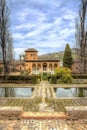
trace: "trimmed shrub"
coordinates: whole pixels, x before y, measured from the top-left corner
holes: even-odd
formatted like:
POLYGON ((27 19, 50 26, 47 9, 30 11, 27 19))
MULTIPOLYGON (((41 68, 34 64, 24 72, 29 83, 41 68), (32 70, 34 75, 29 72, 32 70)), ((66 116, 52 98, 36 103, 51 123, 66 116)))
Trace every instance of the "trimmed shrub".
POLYGON ((72 74, 72 77, 75 79, 87 79, 87 74, 72 74))
POLYGON ((48 76, 47 73, 43 73, 42 78, 44 80, 48 80, 48 76))
POLYGON ((51 85, 52 84, 56 84, 57 82, 57 77, 56 76, 52 76, 50 80, 51 85))
POLYGON ((31 71, 29 70, 23 70, 25 71, 21 71, 20 74, 26 76, 28 76, 29 75, 31 71))
POLYGON ((30 83, 31 79, 30 77, 26 76, 19 75, 17 76, 8 76, 7 81, 11 83, 30 83))
POLYGON ((73 78, 72 77, 70 74, 66 73, 67 74, 62 74, 62 76, 60 78, 59 82, 62 83, 72 83, 73 78))
POLYGON ((32 84, 36 84, 37 82, 37 77, 35 76, 31 76, 31 82, 32 84))
POLYGON ((57 77, 59 78, 59 83, 72 83, 73 79, 71 74, 71 70, 70 69, 65 67, 60 67, 62 68, 56 68, 55 72, 57 77))
POLYGON ((1 83, 30 83, 35 84, 40 82, 41 78, 40 76, 34 76, 36 75, 28 76, 19 75, 17 76, 11 76, 11 75, 7 77, 5 76, 0 76, 0 79, 1 83))

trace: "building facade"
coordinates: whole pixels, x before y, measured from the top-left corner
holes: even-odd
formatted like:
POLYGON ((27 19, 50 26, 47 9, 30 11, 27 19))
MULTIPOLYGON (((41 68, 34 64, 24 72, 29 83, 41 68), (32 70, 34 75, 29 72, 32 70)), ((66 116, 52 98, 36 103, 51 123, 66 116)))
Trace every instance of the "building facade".
MULTIPOLYGON (((38 56, 38 52, 37 50, 33 48, 28 48, 30 49, 25 50, 25 54, 24 55, 20 55, 20 59, 19 57, 20 60, 16 61, 18 60, 14 60, 10 63, 9 67, 9 71, 12 72, 17 72, 26 71, 24 70, 29 71, 34 74, 45 73, 43 72, 48 73, 54 74, 54 72, 55 68, 59 68, 62 67, 62 62, 60 61, 56 58, 49 58, 38 56)), ((81 64, 79 60, 74 60, 71 68, 73 74, 82 74, 83 69, 82 71, 83 67, 84 68, 83 64, 81 64)), ((0 60, 0 68, 2 71, 3 73, 3 62, 4 61, 0 60)), ((87 74, 87 71, 86 72, 87 74)))
POLYGON ((38 51, 36 49, 32 48, 28 49, 25 51, 25 59, 24 57, 25 65, 25 70, 29 70, 33 73, 41 73, 45 72, 50 73, 48 72, 53 73, 54 73, 54 71, 56 67, 60 67, 60 61, 59 60, 55 58, 56 59, 48 58, 43 58, 45 57, 42 58, 38 56, 38 51))
POLYGON ((80 74, 81 73, 80 62, 77 60, 73 61, 73 63, 71 69, 73 74, 80 74))

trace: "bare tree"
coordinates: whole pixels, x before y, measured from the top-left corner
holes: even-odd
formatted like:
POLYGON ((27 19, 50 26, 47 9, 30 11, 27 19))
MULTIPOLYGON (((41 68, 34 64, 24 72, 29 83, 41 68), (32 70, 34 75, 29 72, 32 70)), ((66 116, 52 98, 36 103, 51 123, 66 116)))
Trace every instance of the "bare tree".
POLYGON ((11 44, 12 46, 11 37, 10 38, 11 34, 10 36, 9 24, 10 26, 9 21, 9 10, 7 5, 6 4, 6 0, 0 0, 0 46, 2 51, 2 55, 3 63, 4 74, 7 74, 8 72, 8 66, 9 58, 12 59, 11 57, 10 58, 8 54, 10 54, 10 57, 12 54, 12 50, 11 46, 12 48, 11 44))
POLYGON ((2 50, 0 45, 0 60, 2 60, 2 50))
POLYGON ((87 0, 82 0, 82 6, 80 14, 80 22, 81 30, 81 34, 80 47, 80 53, 81 59, 81 63, 83 63, 82 67, 83 69, 83 73, 86 73, 87 69, 86 71, 87 59, 86 60, 87 55, 86 48, 87 48, 86 41, 86 31, 87 33, 86 26, 86 20, 87 6, 87 0))
POLYGON ((8 37, 7 42, 7 51, 6 49, 7 53, 7 57, 6 55, 8 63, 7 65, 8 65, 9 72, 13 71, 12 70, 12 65, 10 65, 14 63, 12 63, 14 58, 13 53, 13 46, 12 42, 13 42, 12 36, 9 30, 8 34, 7 39, 8 37))
POLYGON ((76 41, 79 51, 79 57, 81 65, 80 63, 81 74, 82 73, 87 73, 86 66, 87 68, 87 39, 86 41, 87 37, 86 22, 87 16, 86 18, 87 8, 87 0, 81 0, 81 7, 79 13, 79 17, 80 18, 76 19, 76 35, 75 33, 76 37, 76 41))
POLYGON ((80 30, 81 32, 79 21, 79 17, 75 19, 75 36, 76 42, 77 54, 77 55, 79 59, 79 55, 80 45, 80 39, 81 35, 80 37, 81 33, 80 30))
MULTIPOLYGON (((6 4, 6 0, 0 0, 0 45, 1 53, 2 57, 1 55, 3 62, 3 66, 4 74, 7 75, 9 71, 8 72, 9 68, 9 64, 11 64, 11 60, 13 59, 13 52, 12 48, 13 50, 12 43, 12 39, 10 31, 10 27, 9 29, 10 25, 9 20, 9 10, 6 4)), ((12 93, 13 92, 14 94, 14 89, 12 88, 13 89, 7 88, 5 88, 5 96, 9 96, 9 94, 7 94, 8 92, 12 93)))

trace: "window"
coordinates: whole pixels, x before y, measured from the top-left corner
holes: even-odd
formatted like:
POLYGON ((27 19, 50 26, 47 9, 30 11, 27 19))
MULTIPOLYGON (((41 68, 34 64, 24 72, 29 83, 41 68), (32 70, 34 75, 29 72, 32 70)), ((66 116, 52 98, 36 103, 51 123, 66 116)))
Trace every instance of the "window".
POLYGON ((43 63, 43 70, 45 70, 46 72, 47 68, 47 63, 43 63))
POLYGON ((52 69, 52 64, 49 64, 49 67, 51 71, 52 69))
POLYGON ((52 67, 52 64, 49 64, 49 67, 52 67))
POLYGON ((57 64, 54 64, 54 68, 58 67, 57 66, 57 64))
POLYGON ((37 69, 38 70, 42 67, 40 66, 42 65, 38 64, 37 69))
POLYGON ((35 54, 31 54, 31 56, 35 56, 35 54))
POLYGON ((28 59, 28 57, 25 58, 28 59))

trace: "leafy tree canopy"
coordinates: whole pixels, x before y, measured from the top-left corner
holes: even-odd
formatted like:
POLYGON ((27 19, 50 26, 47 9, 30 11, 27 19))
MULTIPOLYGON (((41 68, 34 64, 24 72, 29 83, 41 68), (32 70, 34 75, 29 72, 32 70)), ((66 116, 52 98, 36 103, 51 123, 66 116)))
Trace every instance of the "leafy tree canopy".
POLYGON ((73 77, 72 79, 71 70, 69 68, 65 67, 60 67, 62 68, 56 68, 55 71, 56 75, 60 77, 59 80, 60 83, 72 83, 73 77))

